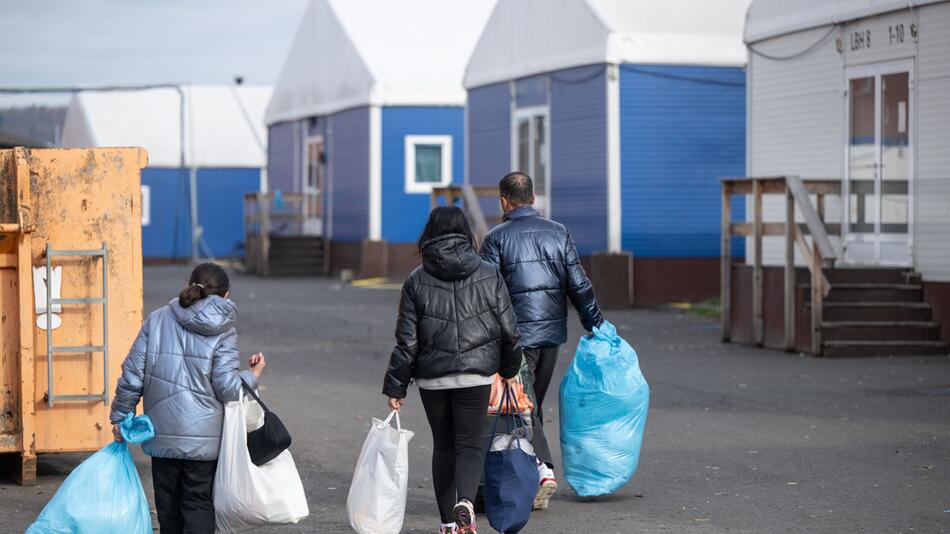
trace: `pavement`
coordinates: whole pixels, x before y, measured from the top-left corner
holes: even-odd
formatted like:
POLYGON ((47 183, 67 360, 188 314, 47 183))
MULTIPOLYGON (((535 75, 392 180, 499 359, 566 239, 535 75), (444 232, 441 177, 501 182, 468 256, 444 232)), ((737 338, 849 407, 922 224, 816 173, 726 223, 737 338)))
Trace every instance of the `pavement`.
MULTIPOLYGON (((630 482, 614 495, 592 501, 579 501, 564 482, 547 512, 535 512, 524 533, 950 533, 950 357, 913 357, 828 360, 718 342, 718 321, 671 311, 632 309, 605 313, 639 354, 641 367, 651 387, 651 403, 639 468, 630 482)), ((263 279, 232 275, 232 297, 240 305, 239 346, 244 356, 262 350, 268 358, 261 394, 294 434, 293 454, 307 492, 312 515, 297 525, 259 530, 268 533, 350 533, 345 504, 349 481, 371 418, 387 414, 380 388, 389 353, 399 292, 390 286, 351 287, 326 278, 263 279)), ((436 533, 438 521, 430 479, 431 435, 415 390, 403 410, 403 425, 416 433, 410 445, 410 484, 404 533, 436 533)), ((86 454, 41 455, 38 484, 31 488, 0 480, 0 532, 23 532, 64 479, 86 454)), ((145 271, 145 306, 148 311, 163 305, 183 287, 188 271, 185 267, 148 267, 145 271)), ((553 387, 545 410, 552 445, 558 458, 557 388, 553 387)), ((149 462, 136 450, 137 463, 147 492, 151 497, 149 462)), ((571 343, 562 348, 556 384, 574 350, 571 343)), ((571 317, 570 340, 581 335, 580 325, 571 317)))

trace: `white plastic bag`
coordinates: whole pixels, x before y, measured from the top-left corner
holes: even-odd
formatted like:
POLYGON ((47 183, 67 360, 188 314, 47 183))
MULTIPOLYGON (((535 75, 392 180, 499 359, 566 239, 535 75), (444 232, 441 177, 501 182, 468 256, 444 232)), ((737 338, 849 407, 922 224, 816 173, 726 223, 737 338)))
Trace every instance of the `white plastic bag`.
POLYGON ((373 418, 370 431, 363 445, 357 464, 347 500, 347 508, 352 528, 359 534, 397 534, 401 531, 404 519, 407 496, 408 472, 408 444, 414 432, 402 429, 398 412, 393 412, 383 421, 373 418), (395 414, 396 429, 389 424, 395 414))
POLYGON ((214 503, 217 532, 224 533, 242 532, 265 525, 296 523, 310 514, 302 483, 289 450, 285 451, 275 459, 262 466, 257 466, 252 463, 247 446, 247 422, 249 405, 253 400, 245 398, 242 388, 240 400, 226 403, 222 438, 214 484, 214 503))

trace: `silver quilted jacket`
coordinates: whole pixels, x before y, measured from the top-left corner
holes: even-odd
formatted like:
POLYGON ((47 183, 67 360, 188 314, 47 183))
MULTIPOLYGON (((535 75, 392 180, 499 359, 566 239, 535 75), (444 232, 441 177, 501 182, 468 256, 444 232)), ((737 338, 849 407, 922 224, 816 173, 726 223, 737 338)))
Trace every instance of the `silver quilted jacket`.
POLYGON ((237 333, 233 325, 237 317, 237 306, 231 300, 212 295, 186 308, 180 306, 177 298, 149 315, 123 364, 111 410, 110 421, 120 421, 135 408, 140 398, 144 398, 144 413, 150 417, 155 428, 155 437, 143 444, 144 453, 156 457, 195 460, 214 460, 218 457, 223 421, 223 403, 238 399, 242 378, 252 389, 257 387, 256 377, 250 371, 239 371, 240 360, 236 345, 237 333))

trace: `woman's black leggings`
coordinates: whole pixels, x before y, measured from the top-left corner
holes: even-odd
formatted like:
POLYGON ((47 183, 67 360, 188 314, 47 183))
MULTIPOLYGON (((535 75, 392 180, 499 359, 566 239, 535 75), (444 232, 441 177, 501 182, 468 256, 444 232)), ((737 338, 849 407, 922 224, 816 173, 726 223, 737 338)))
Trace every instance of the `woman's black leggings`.
POLYGON ((442 522, 449 523, 453 521, 453 508, 460 498, 474 502, 484 467, 481 445, 491 388, 490 384, 460 389, 434 390, 420 389, 421 398, 432 431, 434 447, 432 461, 433 484, 442 522))

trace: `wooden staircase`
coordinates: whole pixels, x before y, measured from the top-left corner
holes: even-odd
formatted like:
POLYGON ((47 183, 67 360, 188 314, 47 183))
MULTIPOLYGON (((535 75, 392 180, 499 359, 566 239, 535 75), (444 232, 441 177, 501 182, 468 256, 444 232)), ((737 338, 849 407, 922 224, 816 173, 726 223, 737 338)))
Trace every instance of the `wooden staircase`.
POLYGON ((268 264, 266 272, 267 276, 308 276, 326 274, 326 244, 323 238, 318 236, 286 236, 272 235, 269 240, 269 253, 267 259, 268 264))
POLYGON ((299 192, 282 194, 278 203, 273 193, 249 192, 244 196, 244 213, 246 244, 245 264, 248 272, 264 276, 301 276, 329 274, 329 242, 322 237, 305 233, 302 205, 308 198, 299 192))
MULTIPOLYGON (((832 286, 822 303, 821 342, 823 357, 840 357, 898 355, 929 355, 950 353, 950 348, 940 338, 940 325, 933 320, 930 305, 924 301, 920 275, 912 271, 898 268, 836 268, 823 271, 832 286)), ((810 315, 811 302, 806 301, 806 309, 810 315)), ((807 282, 799 287, 808 287, 807 282)))
MULTIPOLYGON (((826 222, 826 196, 841 196, 841 179, 802 179, 796 176, 722 178, 721 239, 721 303, 722 341, 731 341, 733 336, 731 240, 733 236, 751 238, 751 342, 765 347, 765 282, 762 240, 767 236, 784 237, 784 264, 782 268, 782 341, 779 346, 789 351, 802 350, 820 356, 941 355, 950 353, 950 347, 941 338, 941 329, 923 295, 921 276, 906 268, 860 268, 840 267, 840 250, 832 245, 831 235, 841 236, 842 224, 826 222), (782 196, 785 205, 783 222, 764 221, 763 199, 765 195, 782 196), (745 223, 731 220, 732 196, 751 197, 751 210, 745 223), (800 271, 796 265, 796 254, 808 269, 800 271)), ((773 280, 771 290, 777 289, 773 280)))

